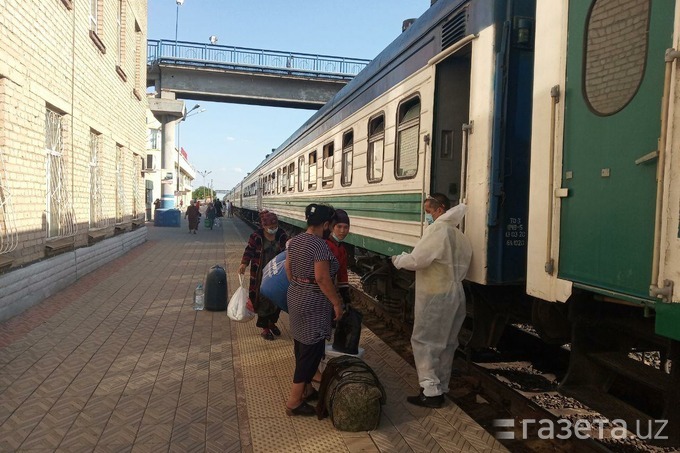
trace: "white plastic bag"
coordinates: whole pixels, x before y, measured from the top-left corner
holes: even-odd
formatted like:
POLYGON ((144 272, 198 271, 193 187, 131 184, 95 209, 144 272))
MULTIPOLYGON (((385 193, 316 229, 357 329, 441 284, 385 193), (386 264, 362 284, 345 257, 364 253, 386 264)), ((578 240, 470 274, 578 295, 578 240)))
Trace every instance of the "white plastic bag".
POLYGON ((247 306, 248 300, 248 293, 247 289, 243 287, 243 275, 239 274, 239 280, 240 284, 238 289, 233 294, 227 308, 227 315, 231 320, 239 322, 246 322, 252 319, 256 315, 252 311, 248 310, 247 306))

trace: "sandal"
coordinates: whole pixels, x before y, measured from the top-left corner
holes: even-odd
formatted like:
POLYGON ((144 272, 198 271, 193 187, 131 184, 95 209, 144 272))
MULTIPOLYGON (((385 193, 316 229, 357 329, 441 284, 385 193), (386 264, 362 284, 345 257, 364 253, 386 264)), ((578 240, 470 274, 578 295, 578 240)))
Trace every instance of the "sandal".
POLYGON ((293 409, 286 407, 286 414, 289 416, 312 416, 316 415, 316 409, 311 406, 305 402, 302 402, 299 406, 293 409))
POLYGON ((303 400, 306 402, 311 401, 318 400, 319 396, 319 394, 318 390, 314 389, 309 393, 309 394, 303 397, 303 400))
POLYGON ((261 335, 265 340, 272 341, 274 340, 274 336, 270 330, 268 329, 266 329, 261 332, 261 335))
POLYGON ((270 324, 269 329, 275 336, 280 336, 281 334, 281 332, 279 328, 274 324, 270 324))

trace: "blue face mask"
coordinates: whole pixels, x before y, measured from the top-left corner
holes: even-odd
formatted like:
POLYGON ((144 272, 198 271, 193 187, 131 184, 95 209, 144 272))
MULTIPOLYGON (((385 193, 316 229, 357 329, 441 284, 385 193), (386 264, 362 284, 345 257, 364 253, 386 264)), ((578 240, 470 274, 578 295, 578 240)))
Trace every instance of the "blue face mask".
POLYGON ((273 228, 273 229, 266 228, 266 232, 273 235, 274 234, 278 231, 278 226, 277 228, 273 228))
POLYGON ((428 213, 425 213, 425 220, 428 225, 430 225, 434 222, 434 218, 433 218, 432 214, 428 213))
POLYGON ((343 240, 338 238, 335 234, 336 233, 331 233, 331 235, 335 241, 336 240, 339 243, 343 241, 343 240))

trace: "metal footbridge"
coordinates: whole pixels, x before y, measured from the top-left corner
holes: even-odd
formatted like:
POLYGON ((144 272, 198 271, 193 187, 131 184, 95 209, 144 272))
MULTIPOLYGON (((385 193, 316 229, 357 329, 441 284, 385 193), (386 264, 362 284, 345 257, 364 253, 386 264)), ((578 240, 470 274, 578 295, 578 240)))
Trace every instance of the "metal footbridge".
POLYGON ((147 86, 155 86, 157 93, 168 92, 173 93, 176 99, 189 99, 271 106, 317 109, 323 105, 341 88, 367 65, 370 60, 332 56, 208 44, 169 40, 147 40, 147 86))

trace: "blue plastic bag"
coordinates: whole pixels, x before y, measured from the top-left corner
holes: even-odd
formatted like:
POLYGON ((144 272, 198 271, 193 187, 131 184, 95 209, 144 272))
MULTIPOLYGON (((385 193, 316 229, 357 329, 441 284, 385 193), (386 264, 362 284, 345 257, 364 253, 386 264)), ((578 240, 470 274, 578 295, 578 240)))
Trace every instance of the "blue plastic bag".
POLYGON ((262 279, 260 287, 260 294, 273 302, 277 306, 287 313, 288 312, 287 297, 287 292, 289 284, 285 269, 285 262, 287 255, 287 251, 285 250, 265 265, 262 272, 262 279))

